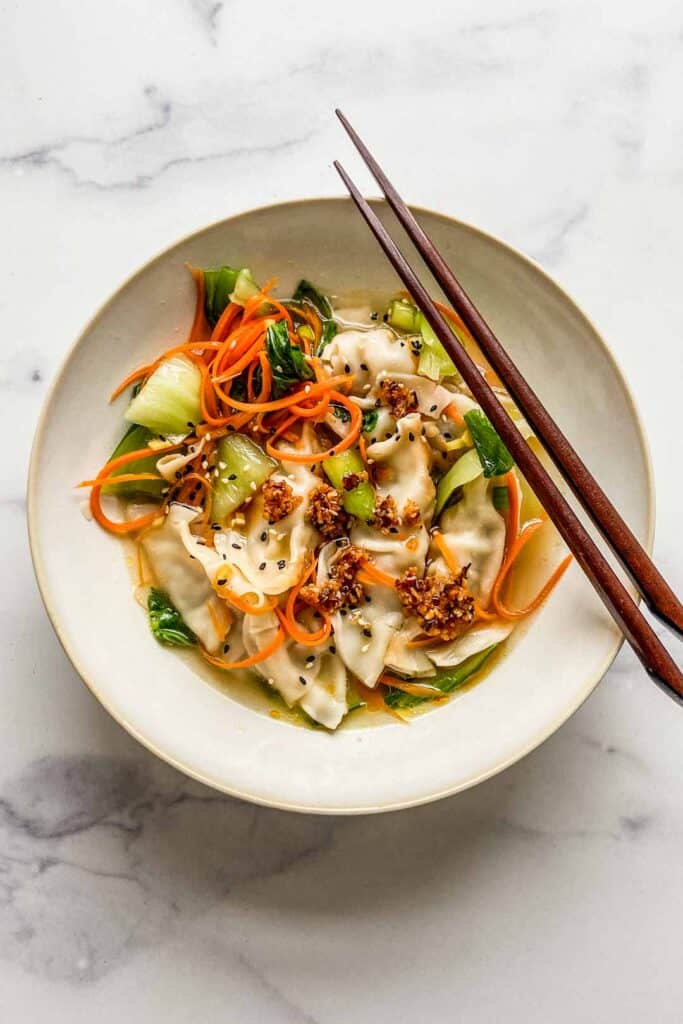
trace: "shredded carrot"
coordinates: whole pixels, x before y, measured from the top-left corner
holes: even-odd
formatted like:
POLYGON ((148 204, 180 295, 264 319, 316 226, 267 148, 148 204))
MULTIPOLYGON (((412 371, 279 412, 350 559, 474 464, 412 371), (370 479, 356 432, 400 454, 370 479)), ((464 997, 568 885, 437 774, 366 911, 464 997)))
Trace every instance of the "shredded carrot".
POLYGON ((163 454, 177 449, 183 445, 179 443, 167 445, 156 449, 145 448, 136 450, 109 460, 96 476, 95 482, 83 484, 92 487, 90 498, 90 510, 96 521, 104 528, 111 532, 119 535, 134 532, 152 524, 163 512, 163 508, 157 509, 147 514, 127 522, 118 522, 110 519, 104 512, 101 505, 101 493, 102 487, 119 479, 111 476, 115 470, 152 454, 163 454))
POLYGON ((325 621, 323 627, 314 633, 310 633, 305 630, 301 629, 292 616, 276 607, 275 612, 283 627, 288 634, 295 642, 304 646, 315 647, 327 640, 331 633, 331 623, 328 617, 324 616, 325 621))
MULTIPOLYGON (((345 406, 351 415, 351 425, 348 435, 323 453, 302 453, 284 452, 274 447, 273 442, 282 432, 282 428, 278 430, 266 444, 266 451, 272 456, 278 458, 282 461, 303 464, 314 464, 348 449, 354 444, 358 437, 362 428, 362 413, 359 407, 340 392, 332 390, 329 393, 329 399, 345 406)), ((300 414, 296 414, 287 421, 287 426, 291 425, 300 414)), ((321 385, 312 385, 307 397, 311 396, 314 388, 321 385)))
POLYGON ((481 605, 475 598, 474 609, 474 622, 479 620, 488 621, 496 620, 498 616, 495 612, 493 613, 489 612, 481 606, 481 605))
POLYGON ((452 402, 444 408, 444 413, 454 422, 460 426, 464 427, 466 424, 463 416, 460 412, 455 403, 452 402))
POLYGON ((412 649, 416 649, 424 647, 435 646, 437 645, 439 641, 438 637, 420 637, 406 642, 406 647, 412 649))
POLYGON ((386 573, 380 569, 372 562, 367 558, 364 557, 360 563, 363 575, 368 581, 381 584, 395 589, 396 583, 396 578, 386 573))
POLYGON ((460 568, 456 558, 446 542, 442 532, 439 530, 435 530, 432 535, 432 538, 443 558, 448 568, 451 573, 458 573, 460 568))
POLYGON ((226 307, 216 323, 211 334, 211 340, 221 342, 228 336, 235 321, 241 317, 242 313, 242 308, 238 303, 230 302, 226 307))
POLYGON ((506 552, 520 533, 520 518, 521 508, 519 486, 515 470, 512 469, 502 477, 508 492, 509 506, 506 512, 506 533, 505 548, 506 552))
POLYGON ((228 609, 222 604, 218 604, 215 608, 213 603, 209 602, 208 609, 213 625, 219 637, 223 638, 231 625, 233 620, 232 616, 228 609), (224 618, 223 624, 219 620, 218 610, 224 618))
POLYGON ((384 673, 379 678, 380 684, 400 690, 414 696, 421 696, 433 698, 444 697, 443 691, 427 683, 412 683, 406 680, 400 679, 390 674, 384 673))
POLYGON ((316 570, 317 560, 314 558, 309 561, 297 583, 292 587, 289 593, 284 612, 277 607, 276 612, 283 627, 294 641, 305 646, 316 646, 324 641, 331 635, 331 622, 329 616, 323 613, 324 625, 318 631, 311 633, 301 628, 295 618, 295 604, 301 589, 316 570))
MULTIPOLYGON (((323 394, 338 384, 344 384, 353 380, 353 376, 345 374, 332 377, 325 381, 309 385, 309 391, 304 394, 300 389, 285 397, 268 402, 250 403, 240 401, 230 396, 226 399, 229 405, 240 410, 252 413, 261 411, 266 412, 280 409, 284 409, 301 402, 305 398, 313 398, 323 394)), ((330 392, 330 398, 337 394, 330 392)))
POLYGON ((262 605, 258 605, 239 596, 227 585, 227 574, 231 570, 227 567, 223 570, 219 570, 213 582, 213 588, 216 593, 233 607, 244 614, 257 615, 262 615, 275 610, 277 606, 277 601, 273 600, 262 605), (226 574, 225 578, 221 575, 224 571, 226 574), (222 578, 226 581, 221 583, 222 578))
POLYGON ((358 446, 360 455, 363 462, 367 469, 368 463, 367 451, 366 442, 361 432, 358 438, 358 446))
MULTIPOLYGON (((163 481, 164 478, 157 474, 149 473, 131 473, 127 474, 121 474, 117 475, 111 480, 111 484, 120 484, 129 482, 148 481, 163 481)), ((92 487, 101 483, 98 479, 80 481, 76 486, 77 488, 92 487)))
POLYGON ((200 647, 202 655, 212 664, 220 668, 227 670, 241 669, 248 668, 265 660, 274 654, 285 641, 286 635, 281 625, 279 625, 278 630, 272 641, 252 656, 230 663, 224 661, 209 654, 204 647, 200 647))

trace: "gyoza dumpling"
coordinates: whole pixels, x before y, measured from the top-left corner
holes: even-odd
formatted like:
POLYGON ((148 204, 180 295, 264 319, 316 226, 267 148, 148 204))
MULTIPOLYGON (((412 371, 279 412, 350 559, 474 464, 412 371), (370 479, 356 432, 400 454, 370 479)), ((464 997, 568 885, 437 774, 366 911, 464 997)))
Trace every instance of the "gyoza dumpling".
MULTIPOLYGON (((232 619, 226 612, 225 605, 216 595, 201 561, 192 557, 186 548, 182 534, 189 534, 189 526, 197 516, 197 510, 175 503, 170 505, 168 513, 161 524, 150 529, 143 535, 142 544, 154 574, 187 625, 196 635, 209 652, 215 651, 223 641, 230 627, 232 619)), ((199 542, 192 538, 198 547, 199 542)))
MULTIPOLYGON (((341 609, 332 615, 332 623, 334 631, 334 644, 339 655, 348 669, 367 686, 374 687, 384 667, 385 655, 388 647, 403 618, 398 599, 394 591, 384 586, 367 584, 365 588, 366 594, 370 599, 357 608, 341 609)), ((322 548, 319 555, 317 582, 320 587, 329 577, 329 571, 335 557, 344 547, 333 540, 322 548)))
MULTIPOLYGON (((270 479, 274 481, 284 481, 292 490, 295 497, 301 498, 299 505, 288 515, 272 526, 264 516, 263 493, 257 493, 248 509, 243 540, 247 558, 239 561, 240 568, 260 592, 269 595, 279 595, 290 589, 301 576, 307 555, 314 550, 318 540, 317 530, 307 521, 305 514, 310 493, 319 485, 320 481, 307 466, 288 463, 283 469, 275 472, 270 479)), ((226 552, 230 558, 230 549, 226 547, 226 552)))
POLYGON ((402 385, 410 395, 413 395, 417 403, 417 409, 423 416, 434 419, 439 418, 446 407, 450 405, 455 396, 451 391, 429 379, 417 374, 400 372, 383 369, 378 375, 376 383, 370 392, 370 396, 377 398, 382 398, 382 391, 381 384, 382 380, 390 380, 402 385))
POLYGON ((407 677, 420 677, 424 678, 435 675, 436 671, 432 662, 423 649, 411 647, 408 644, 422 633, 422 625, 415 619, 410 618, 405 620, 400 630, 395 633, 388 648, 385 659, 387 668, 407 677))
POLYGON ((402 527, 397 535, 387 535, 359 521, 352 528, 350 535, 351 542, 366 551, 378 568, 392 576, 398 577, 408 568, 415 567, 419 575, 423 573, 429 545, 429 535, 423 524, 410 528, 402 527))
POLYGON ((322 358, 335 375, 349 372, 354 374, 353 393, 364 394, 364 387, 368 384, 372 385, 380 372, 413 373, 417 363, 408 344, 394 335, 392 331, 384 327, 379 327, 372 330, 348 330, 340 332, 324 349, 322 358))
MULTIPOLYGON (((340 658, 330 652, 331 640, 314 648, 297 644, 288 638, 270 657, 254 666, 261 676, 280 693, 289 706, 298 704, 316 721, 330 729, 337 727, 347 711, 346 694, 346 671, 340 658)), ((242 633, 245 648, 250 655, 258 652, 274 639, 279 628, 279 621, 273 612, 262 615, 245 615, 242 633)))
POLYGON ((414 413, 400 419, 397 423, 397 432, 392 437, 369 446, 367 450, 368 459, 374 460, 378 494, 382 496, 390 495, 395 501, 400 514, 409 500, 415 502, 419 508, 423 521, 429 522, 433 513, 435 489, 430 473, 432 452, 422 433, 420 413, 414 413))
POLYGON ((500 643, 508 637, 513 630, 514 624, 508 621, 498 621, 474 626, 461 636, 450 642, 426 650, 426 657, 439 667, 454 667, 473 655, 479 653, 489 647, 500 643))
MULTIPOLYGON (((444 540, 459 566, 470 566, 467 577, 467 587, 485 608, 489 600, 491 591, 502 562, 505 543, 505 521, 493 505, 491 494, 492 485, 490 480, 481 476, 463 487, 462 501, 444 511, 440 520, 440 527, 444 540)), ((438 555, 430 567, 430 571, 448 572, 442 557, 438 555)))

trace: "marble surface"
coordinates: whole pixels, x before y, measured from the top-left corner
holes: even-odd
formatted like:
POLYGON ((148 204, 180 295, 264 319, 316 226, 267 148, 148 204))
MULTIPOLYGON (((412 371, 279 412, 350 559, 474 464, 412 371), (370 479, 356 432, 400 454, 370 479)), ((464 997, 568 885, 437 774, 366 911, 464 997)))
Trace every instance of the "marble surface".
POLYGON ((683 994, 680 964, 683 714, 647 681, 628 651, 623 651, 599 689, 563 729, 521 764, 463 796, 409 812, 355 820, 316 819, 256 809, 196 786, 147 754, 114 724, 78 680, 51 631, 34 584, 25 535, 24 477, 34 425, 46 388, 72 338, 116 284, 151 254, 202 224, 248 207, 286 198, 340 192, 330 161, 339 154, 365 180, 330 112, 339 103, 366 133, 409 198, 477 223, 533 255, 570 290, 605 332, 637 394, 652 446, 658 493, 657 559, 680 589, 680 431, 673 424, 682 379, 683 13, 678 2, 507 0, 410 4, 263 0, 257 6, 210 0, 93 4, 28 0, 0 7, 0 155, 2 266, 0 390, 5 443, 0 470, 2 709, 0 724, 0 1017, 3 1021, 100 1022, 306 1022, 521 1021, 678 1022, 683 994))

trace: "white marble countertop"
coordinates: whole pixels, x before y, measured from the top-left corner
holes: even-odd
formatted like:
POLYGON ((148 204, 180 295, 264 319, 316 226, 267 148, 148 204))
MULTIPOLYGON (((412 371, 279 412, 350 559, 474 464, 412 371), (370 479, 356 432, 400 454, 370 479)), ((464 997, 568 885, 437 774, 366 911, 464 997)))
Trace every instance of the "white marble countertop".
POLYGON ((4 87, 0 107, 2 398, 4 453, 0 466, 2 694, 0 734, 0 1019, 31 1024, 229 1022, 476 1022, 679 1022, 683 990, 680 959, 683 713, 646 680, 629 651, 623 651, 595 694, 562 730, 523 762, 471 792, 421 809, 366 819, 316 819, 257 809, 199 787, 154 759, 118 728, 81 684, 53 636, 33 580, 25 534, 25 473, 34 424, 49 381, 78 329, 119 281, 150 255, 199 225, 251 206, 293 197, 340 192, 330 161, 339 154, 359 169, 331 113, 339 103, 366 133, 410 199, 477 223, 534 256, 570 290, 603 330, 636 391, 652 445, 658 493, 657 559, 680 590, 681 444, 674 418, 682 377, 683 13, 671 0, 536 0, 325 4, 318 2, 239 4, 214 0, 93 4, 29 1, 2 5, 0 33, 4 87))

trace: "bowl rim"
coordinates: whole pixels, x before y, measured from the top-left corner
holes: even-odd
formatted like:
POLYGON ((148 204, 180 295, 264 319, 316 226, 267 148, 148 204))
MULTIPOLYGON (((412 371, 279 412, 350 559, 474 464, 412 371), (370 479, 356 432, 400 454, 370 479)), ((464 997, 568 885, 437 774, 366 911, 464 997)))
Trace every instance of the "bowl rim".
MULTIPOLYGON (((326 815, 363 815, 402 810, 430 803, 469 789, 493 777, 524 758, 548 739, 581 707, 606 674, 624 642, 623 634, 617 636, 603 663, 586 681, 574 700, 555 719, 521 749, 470 779, 425 795, 380 805, 339 807, 291 802, 264 797, 227 784, 222 780, 192 768, 151 741, 128 719, 114 709, 82 666, 77 649, 67 641, 60 627, 59 612, 51 600, 37 535, 37 463, 53 401, 73 355, 86 341, 87 335, 133 280, 179 247, 201 235, 231 221, 281 207, 296 207, 314 203, 351 204, 348 195, 306 197, 256 206, 208 223, 184 235, 157 251, 129 274, 90 317, 63 355, 43 400, 32 443, 27 478, 27 529, 32 563, 40 595, 49 620, 61 646, 82 682, 114 720, 147 750, 190 778, 232 797, 270 808, 302 813, 326 815)), ((654 542, 656 503, 652 456, 643 421, 632 390, 613 351, 593 321, 567 290, 535 260, 499 237, 457 217, 416 204, 408 204, 414 213, 440 219, 501 249, 533 270, 561 298, 569 303, 595 336, 620 384, 632 415, 644 458, 647 510, 646 535, 642 542, 644 549, 651 555, 654 542)), ((387 207, 386 201, 380 197, 369 197, 370 205, 387 207)), ((626 583, 638 602, 639 598, 631 584, 626 583)))

